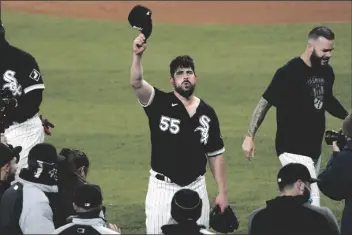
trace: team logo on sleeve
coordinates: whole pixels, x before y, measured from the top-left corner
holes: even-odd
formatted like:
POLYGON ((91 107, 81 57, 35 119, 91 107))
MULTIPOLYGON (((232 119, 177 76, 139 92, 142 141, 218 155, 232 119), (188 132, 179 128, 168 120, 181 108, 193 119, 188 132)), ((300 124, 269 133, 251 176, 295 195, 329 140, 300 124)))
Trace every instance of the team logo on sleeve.
POLYGON ((210 128, 209 124, 211 120, 208 116, 204 115, 202 115, 199 119, 200 126, 199 126, 195 129, 195 133, 196 131, 200 131, 201 137, 200 142, 204 144, 205 145, 207 144, 209 136, 209 128, 210 128))
POLYGON ((4 84, 2 88, 3 90, 7 89, 11 92, 13 96, 18 96, 22 95, 22 86, 20 85, 15 77, 16 72, 15 72, 11 70, 7 70, 3 75, 3 79, 6 83, 4 84))
POLYGON ((35 69, 32 69, 34 70, 30 73, 29 77, 34 80, 38 82, 41 76, 40 72, 35 69))

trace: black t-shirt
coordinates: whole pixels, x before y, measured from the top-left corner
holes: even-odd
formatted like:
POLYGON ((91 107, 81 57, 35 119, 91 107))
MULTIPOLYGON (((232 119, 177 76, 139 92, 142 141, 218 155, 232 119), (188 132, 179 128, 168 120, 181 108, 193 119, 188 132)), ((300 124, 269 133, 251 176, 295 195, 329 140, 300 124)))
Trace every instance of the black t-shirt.
POLYGON ((28 118, 30 118, 39 111, 39 107, 42 97, 42 91, 45 87, 43 82, 43 78, 38 65, 34 57, 30 54, 5 42, 0 47, 0 76, 1 74, 0 83, 0 90, 8 97, 16 98, 19 106, 27 106, 25 107, 21 107, 16 113, 14 118, 13 116, 14 121, 24 121, 28 118), (39 94, 31 95, 36 92, 38 93, 39 94), (29 99, 35 99, 33 100, 27 100, 29 99))
POLYGON ((168 177, 174 182, 180 185, 186 185, 192 182, 199 176, 205 174, 206 170, 207 157, 214 157, 225 152, 224 143, 221 134, 219 125, 219 121, 215 111, 212 107, 201 100, 194 115, 190 117, 182 102, 175 96, 173 92, 166 93, 154 87, 154 92, 152 96, 152 102, 144 108, 149 120, 149 124, 151 141, 151 168, 155 171, 160 173, 168 177))
POLYGON ((334 74, 333 69, 329 66, 317 68, 312 68, 306 65, 300 57, 296 57, 277 70, 270 84, 264 93, 263 98, 276 107, 277 126, 276 141, 276 150, 278 155, 285 152, 303 155, 316 159, 320 156, 321 152, 322 141, 325 129, 325 109, 324 105, 326 100, 331 98, 334 80, 334 74))
POLYGON ((337 235, 339 234, 337 221, 336 223, 334 216, 330 210, 326 208, 313 206, 304 202, 306 201, 303 196, 281 196, 266 202, 267 206, 259 209, 251 213, 248 218, 249 235, 337 235))

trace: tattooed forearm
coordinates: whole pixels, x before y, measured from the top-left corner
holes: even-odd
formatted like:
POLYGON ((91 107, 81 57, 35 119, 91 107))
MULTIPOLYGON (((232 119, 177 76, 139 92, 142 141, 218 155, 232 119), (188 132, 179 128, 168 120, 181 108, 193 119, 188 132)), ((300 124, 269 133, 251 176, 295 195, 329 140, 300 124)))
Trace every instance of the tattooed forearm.
POLYGON ((252 120, 251 118, 250 124, 247 135, 251 137, 254 137, 259 127, 263 121, 268 110, 270 109, 271 105, 271 104, 267 103, 269 102, 262 97, 261 97, 252 115, 252 120))

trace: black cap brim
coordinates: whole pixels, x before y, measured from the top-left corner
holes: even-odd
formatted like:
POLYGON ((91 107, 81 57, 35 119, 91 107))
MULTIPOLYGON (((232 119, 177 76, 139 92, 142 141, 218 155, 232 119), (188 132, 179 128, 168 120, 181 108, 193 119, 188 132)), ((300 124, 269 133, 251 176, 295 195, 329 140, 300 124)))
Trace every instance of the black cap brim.
POLYGON ((20 152, 22 151, 22 147, 21 146, 17 146, 13 148, 13 153, 15 154, 16 162, 17 164, 19 162, 20 156, 20 152))
POLYGON ((320 181, 321 180, 314 178, 312 178, 307 182, 312 183, 316 183, 320 181))

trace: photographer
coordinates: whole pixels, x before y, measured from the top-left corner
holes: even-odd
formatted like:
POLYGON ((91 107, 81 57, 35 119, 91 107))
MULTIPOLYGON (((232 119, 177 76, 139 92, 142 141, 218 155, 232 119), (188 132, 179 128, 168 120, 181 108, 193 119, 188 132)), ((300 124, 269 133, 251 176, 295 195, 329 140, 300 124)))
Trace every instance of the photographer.
POLYGON ((60 151, 59 155, 64 157, 65 160, 60 163, 59 168, 59 173, 58 177, 59 185, 59 192, 57 208, 55 212, 55 226, 56 228, 64 225, 68 223, 67 218, 71 216, 76 214, 72 204, 73 202, 73 196, 75 191, 78 187, 87 183, 86 179, 87 177, 90 164, 87 155, 83 152, 79 150, 75 149, 64 148, 60 151))
POLYGON ((333 151, 332 157, 328 162, 326 168, 319 176, 320 181, 318 185, 323 194, 333 200, 345 200, 345 206, 342 217, 341 224, 341 235, 348 235, 352 234, 352 222, 352 211, 352 171, 351 173, 352 165, 352 113, 343 122, 342 127, 342 131, 338 133, 331 131, 326 131, 326 141, 328 145, 332 145, 333 151))

